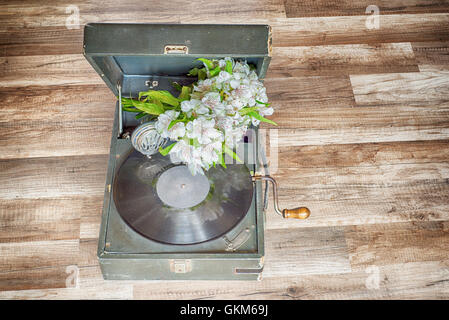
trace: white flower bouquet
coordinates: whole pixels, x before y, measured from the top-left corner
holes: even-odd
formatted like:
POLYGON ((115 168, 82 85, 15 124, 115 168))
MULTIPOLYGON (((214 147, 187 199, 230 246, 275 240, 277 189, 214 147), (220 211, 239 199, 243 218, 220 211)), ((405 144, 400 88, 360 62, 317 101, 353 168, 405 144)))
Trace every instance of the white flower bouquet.
POLYGON ((189 86, 174 85, 180 92, 179 96, 175 97, 167 91, 155 90, 140 92, 137 100, 133 99, 122 98, 122 106, 125 111, 137 112, 136 119, 149 114, 157 118, 155 125, 156 129, 163 138, 168 138, 174 142, 159 151, 164 155, 172 155, 187 165, 192 174, 201 173, 218 164, 226 168, 224 159, 226 153, 238 161, 241 161, 233 150, 242 139, 250 124, 258 126, 261 120, 275 125, 277 124, 263 116, 273 114, 273 108, 269 105, 265 87, 251 66, 243 61, 235 61, 230 58, 218 60, 210 60, 201 58, 204 67, 191 69, 188 75, 198 77, 198 81, 189 86))

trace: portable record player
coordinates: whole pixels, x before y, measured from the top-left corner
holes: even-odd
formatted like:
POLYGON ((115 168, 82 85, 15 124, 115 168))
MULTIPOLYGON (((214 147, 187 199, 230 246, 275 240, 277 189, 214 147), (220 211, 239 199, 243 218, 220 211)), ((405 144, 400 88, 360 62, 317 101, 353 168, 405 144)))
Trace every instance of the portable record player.
MULTIPOLYGON (((231 164, 225 169, 218 166, 207 171, 205 175, 191 175, 184 165, 175 162, 169 157, 156 153, 149 155, 133 147, 147 127, 151 129, 151 122, 144 126, 130 113, 122 110, 121 97, 136 97, 139 92, 153 88, 172 91, 172 82, 188 84, 196 80, 184 75, 194 67, 199 57, 214 58, 229 57, 246 60, 255 66, 259 78, 263 78, 268 68, 271 50, 271 28, 265 25, 192 25, 170 24, 86 24, 84 35, 84 55, 118 98, 114 121, 101 226, 98 247, 98 256, 104 279, 186 280, 197 279, 222 279, 245 280, 259 279, 263 269, 264 249, 264 223, 268 182, 273 182, 275 211, 285 218, 308 218, 309 212, 305 207, 280 211, 277 204, 276 183, 270 176, 257 174, 263 167, 258 163, 263 150, 260 145, 257 127, 249 130, 239 147, 244 159, 244 164, 231 164)), ((159 146, 167 141, 152 141, 159 146)))

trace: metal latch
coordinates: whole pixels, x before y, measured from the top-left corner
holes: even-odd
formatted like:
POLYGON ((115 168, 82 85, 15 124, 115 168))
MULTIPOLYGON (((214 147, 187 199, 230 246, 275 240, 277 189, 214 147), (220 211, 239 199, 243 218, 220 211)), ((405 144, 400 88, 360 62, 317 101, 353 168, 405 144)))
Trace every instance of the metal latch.
POLYGON ((188 47, 184 45, 166 45, 164 48, 164 54, 188 54, 188 47))
POLYGON ((191 260, 170 260, 170 271, 174 273, 186 273, 191 272, 192 268, 191 260))

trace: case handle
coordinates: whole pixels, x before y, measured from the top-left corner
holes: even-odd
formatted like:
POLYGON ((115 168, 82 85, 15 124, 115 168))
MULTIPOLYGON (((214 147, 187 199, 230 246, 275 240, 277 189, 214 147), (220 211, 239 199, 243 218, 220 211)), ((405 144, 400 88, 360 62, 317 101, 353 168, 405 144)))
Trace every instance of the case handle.
POLYGON ((280 208, 279 210, 277 189, 278 189, 275 179, 268 175, 262 176, 264 175, 256 175, 252 177, 252 181, 262 180, 271 182, 273 187, 274 208, 277 214, 282 216, 283 218, 306 219, 310 216, 310 210, 305 207, 301 207, 290 209, 283 209, 281 212, 280 208))

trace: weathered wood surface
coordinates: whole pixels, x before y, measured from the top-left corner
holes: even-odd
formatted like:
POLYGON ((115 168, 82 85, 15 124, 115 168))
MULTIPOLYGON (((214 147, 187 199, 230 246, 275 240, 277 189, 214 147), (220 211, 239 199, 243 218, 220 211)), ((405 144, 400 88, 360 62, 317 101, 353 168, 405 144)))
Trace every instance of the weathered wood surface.
POLYGON ((449 215, 449 7, 447 1, 377 1, 318 1, 260 0, 219 2, 202 0, 172 3, 169 8, 162 1, 77 1, 81 25, 79 29, 66 29, 65 24, 69 15, 66 1, 0 1, 0 109, 0 286, 0 299, 134 298, 193 299, 449 299, 448 227, 449 215), (271 134, 279 138, 278 143, 268 142, 268 151, 278 149, 277 158, 270 155, 273 175, 277 178, 281 189, 280 200, 282 207, 308 206, 313 213, 307 221, 285 221, 274 214, 271 203, 267 213, 266 262, 263 280, 259 282, 163 282, 103 281, 97 261, 96 254, 115 98, 82 56, 83 24, 101 22, 226 23, 267 23, 273 26, 273 58, 265 83, 276 112, 271 118, 280 124, 271 134), (367 29, 365 9, 371 3, 380 7, 380 29, 367 29), (77 287, 67 281, 72 273, 77 268, 77 287), (373 287, 372 275, 379 280, 373 287))

